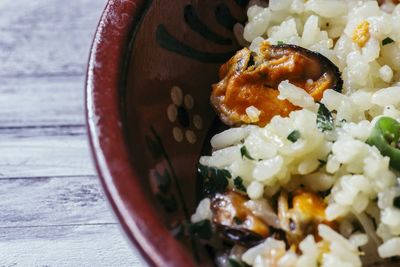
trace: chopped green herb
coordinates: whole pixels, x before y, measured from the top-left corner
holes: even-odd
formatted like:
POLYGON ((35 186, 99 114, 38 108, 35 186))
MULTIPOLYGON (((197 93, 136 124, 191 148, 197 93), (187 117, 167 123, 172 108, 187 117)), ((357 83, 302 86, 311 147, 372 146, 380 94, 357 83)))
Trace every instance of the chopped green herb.
POLYGON ((319 103, 320 106, 319 107, 317 115, 317 126, 322 132, 329 131, 333 130, 334 128, 333 118, 332 114, 323 103, 319 103))
POLYGON ((209 240, 212 236, 213 233, 211 224, 210 220, 206 220, 208 219, 193 223, 188 224, 188 231, 191 236, 204 240, 209 240))
POLYGON ((226 178, 230 178, 232 177, 229 171, 224 169, 220 169, 213 167, 211 167, 200 164, 198 168, 199 173, 204 177, 208 177, 221 176, 226 178))
POLYGON ((386 45, 394 42, 394 40, 389 37, 385 38, 382 42, 382 46, 385 46, 386 45))
POLYGON ((301 137, 301 133, 297 130, 295 130, 291 132, 287 137, 288 140, 294 143, 301 137))
POLYGON ((278 40, 277 45, 281 45, 285 44, 284 41, 279 41, 278 40))
POLYGON ((225 191, 229 183, 228 180, 232 177, 229 171, 228 170, 220 169, 213 167, 205 166, 200 164, 198 168, 198 171, 200 174, 204 179, 204 193, 207 195, 212 195, 216 193, 221 193, 225 191))
POLYGON ((215 179, 209 179, 205 181, 204 188, 204 193, 207 195, 213 195, 216 193, 221 193, 225 191, 229 183, 228 182, 225 178, 217 178, 215 179))
POLYGON ((242 146, 240 150, 242 158, 245 157, 251 160, 255 160, 254 158, 250 156, 250 154, 247 149, 246 146, 242 146))
POLYGON ((246 192, 246 188, 243 183, 243 181, 241 177, 236 177, 234 180, 234 184, 235 188, 241 191, 246 192))
POLYGON ((395 197, 393 201, 393 205, 397 208, 400 209, 400 196, 396 196, 398 197, 395 197))
POLYGON ((235 216, 233 219, 234 222, 238 225, 242 224, 244 221, 239 218, 235 216))
POLYGON ((243 267, 243 264, 242 264, 238 261, 232 258, 231 258, 227 261, 229 261, 229 267, 243 267))

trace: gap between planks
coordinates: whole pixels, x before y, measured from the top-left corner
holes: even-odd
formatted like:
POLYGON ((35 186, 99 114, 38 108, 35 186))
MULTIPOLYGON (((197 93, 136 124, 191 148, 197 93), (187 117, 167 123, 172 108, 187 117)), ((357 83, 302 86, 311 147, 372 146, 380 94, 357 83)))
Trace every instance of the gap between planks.
POLYGON ((22 79, 37 78, 41 79, 58 78, 72 78, 81 79, 85 76, 82 71, 76 72, 72 71, 69 71, 65 72, 59 72, 39 73, 21 73, 17 74, 13 73, 9 74, 0 74, 0 78, 3 79, 22 79))
POLYGON ((80 136, 84 139, 86 135, 86 125, 82 124, 77 124, 75 125, 36 125, 14 126, 0 126, 0 137, 4 138, 5 137, 10 137, 21 138, 43 136, 80 136))
POLYGON ((58 176, 38 176, 16 177, 2 177, 1 180, 20 180, 39 179, 81 179, 86 177, 87 178, 96 179, 98 178, 97 175, 60 175, 58 176))
POLYGON ((91 223, 73 224, 63 224, 47 225, 29 226, 5 226, 7 227, 0 226, 0 232, 1 230, 2 229, 25 229, 44 228, 52 228, 67 227, 71 227, 90 226, 101 226, 116 225, 120 225, 116 222, 112 223, 91 223))

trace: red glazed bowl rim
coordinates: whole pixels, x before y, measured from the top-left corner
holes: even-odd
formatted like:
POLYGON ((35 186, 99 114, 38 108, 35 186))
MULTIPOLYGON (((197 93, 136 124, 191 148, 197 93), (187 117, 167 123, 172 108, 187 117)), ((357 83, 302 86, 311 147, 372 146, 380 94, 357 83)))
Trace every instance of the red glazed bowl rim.
POLYGON ((86 121, 90 145, 98 175, 106 195, 123 229, 130 240, 136 247, 150 266, 167 266, 186 267, 195 266, 192 257, 168 231, 156 215, 154 209, 149 202, 145 201, 148 197, 140 188, 140 178, 147 179, 147 177, 139 177, 131 163, 128 146, 124 136, 121 91, 124 85, 128 61, 134 36, 143 15, 151 2, 150 0, 131 0, 127 1, 115 0, 109 0, 100 21, 93 41, 87 73, 85 100, 86 112, 86 121))

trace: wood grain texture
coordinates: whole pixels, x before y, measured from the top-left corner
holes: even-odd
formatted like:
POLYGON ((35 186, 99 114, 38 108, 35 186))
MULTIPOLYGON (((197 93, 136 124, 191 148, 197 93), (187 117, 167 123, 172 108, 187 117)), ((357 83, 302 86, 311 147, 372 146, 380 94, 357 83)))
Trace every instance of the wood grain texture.
POLYGON ((92 38, 102 11, 108 0, 70 0, 66 1, 52 0, 0 0, 0 197, 0 267, 10 266, 39 267, 87 266, 106 267, 145 266, 135 251, 124 238, 114 217, 110 211, 96 177, 89 151, 84 122, 84 110, 83 97, 86 67, 92 38))
POLYGON ((101 13, 107 0, 70 0, 66 1, 48 0, 1 0, 0 5, 0 76, 9 76, 13 77, 30 76, 36 77, 41 76, 62 76, 81 75, 85 73, 88 54, 95 29, 101 13))
MULTIPOLYGON (((87 139, 85 135, 68 136, 60 135, 46 136, 43 134, 37 136, 23 137, 10 137, 4 136, 0 138, 0 178, 21 177, 65 176, 84 175, 93 175, 95 174, 91 157, 89 151, 87 139)), ((18 131, 25 132, 24 128, 18 131)))
POLYGON ((1 78, 0 89, 0 129, 8 127, 47 126, 74 125, 84 125, 84 102, 83 98, 84 90, 84 75, 69 77, 37 77, 1 78))
POLYGON ((133 254, 132 250, 121 238, 121 233, 118 225, 79 225, 77 226, 41 227, 31 228, 4 228, 0 229, 0 266, 9 267, 13 266, 22 267, 117 267, 135 267, 144 266, 139 258, 133 254))
POLYGON ((4 179, 0 180, 0 194, 3 200, 0 203, 0 228, 11 227, 24 227, 54 225, 95 224, 106 224, 115 223, 115 219, 109 211, 108 206, 99 185, 97 177, 93 176, 77 176, 75 177, 59 177, 28 179, 24 178, 20 179, 4 179))

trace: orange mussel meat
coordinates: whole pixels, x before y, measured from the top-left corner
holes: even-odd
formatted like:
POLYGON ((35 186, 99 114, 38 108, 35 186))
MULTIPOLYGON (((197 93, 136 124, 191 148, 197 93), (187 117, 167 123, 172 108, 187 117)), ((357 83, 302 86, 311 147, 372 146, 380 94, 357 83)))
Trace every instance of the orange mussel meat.
POLYGON ((330 88, 341 92, 343 83, 338 68, 324 56, 301 47, 293 45, 271 45, 267 42, 263 42, 260 46, 260 53, 254 57, 249 49, 245 48, 239 51, 226 63, 220 69, 220 77, 221 81, 212 87, 211 102, 223 122, 228 125, 237 125, 254 123, 260 126, 265 126, 275 115, 288 116, 290 112, 299 108, 285 100, 278 100, 278 87, 281 82, 287 80, 291 83, 303 89, 317 101, 321 99, 324 91, 330 88), (260 111, 259 120, 255 122, 247 115, 246 110, 251 105, 260 111))

